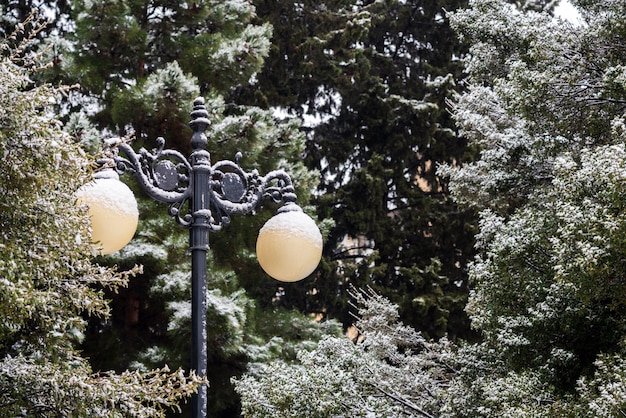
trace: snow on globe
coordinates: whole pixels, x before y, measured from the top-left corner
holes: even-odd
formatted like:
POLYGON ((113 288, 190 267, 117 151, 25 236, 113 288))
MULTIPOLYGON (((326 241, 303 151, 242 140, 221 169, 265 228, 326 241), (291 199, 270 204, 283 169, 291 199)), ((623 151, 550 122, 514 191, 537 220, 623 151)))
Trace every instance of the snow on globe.
POLYGON ((293 282, 303 279, 309 275, 317 268, 322 254, 322 236, 314 220, 304 213, 300 207, 294 204, 288 204, 279 209, 278 214, 268 220, 260 230, 256 246, 257 256, 259 263, 265 272, 276 280, 287 282, 293 282))
POLYGON ((100 254, 107 255, 119 250, 128 244, 133 237, 138 224, 138 212, 137 203, 133 194, 129 187, 119 180, 119 176, 112 170, 105 170, 96 174, 94 181, 82 186, 76 193, 77 204, 88 206, 88 213, 91 222, 92 242, 97 245, 100 254))

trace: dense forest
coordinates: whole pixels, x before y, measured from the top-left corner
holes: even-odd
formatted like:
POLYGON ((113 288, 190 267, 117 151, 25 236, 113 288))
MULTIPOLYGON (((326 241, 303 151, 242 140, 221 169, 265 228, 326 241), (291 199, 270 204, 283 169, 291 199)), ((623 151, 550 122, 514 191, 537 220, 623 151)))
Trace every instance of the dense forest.
POLYGON ((626 377, 623 228, 626 65, 623 61, 626 1, 572 0, 579 13, 576 21, 554 16, 559 1, 449 0, 288 2, 280 0, 174 2, 170 0, 40 1, 10 0, 0 5, 0 151, 2 240, 0 254, 0 413, 11 416, 188 416, 188 397, 199 382, 191 371, 190 267, 188 232, 169 216, 166 207, 149 199, 130 175, 121 178, 137 195, 141 221, 131 244, 106 257, 93 253, 86 213, 73 203, 73 192, 89 181, 105 137, 133 137, 132 147, 154 148, 162 136, 167 147, 189 155, 191 105, 196 96, 204 96, 211 123, 207 132, 212 160, 233 159, 240 151, 242 167, 264 173, 280 168, 292 175, 299 203, 321 228, 325 241, 321 265, 307 278, 294 284, 275 281, 260 269, 254 253, 255 236, 278 207, 270 202, 253 216, 234 217, 227 228, 211 235, 207 297, 210 417, 388 416, 445 417, 611 417, 625 413, 626 377))

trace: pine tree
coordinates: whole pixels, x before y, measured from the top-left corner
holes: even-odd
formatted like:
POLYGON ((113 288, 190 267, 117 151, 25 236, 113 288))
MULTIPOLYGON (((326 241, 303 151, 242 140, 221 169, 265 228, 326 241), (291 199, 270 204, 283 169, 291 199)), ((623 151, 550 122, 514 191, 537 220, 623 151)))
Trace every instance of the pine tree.
MULTIPOLYGON (((188 155, 191 132, 188 125, 191 101, 199 95, 205 96, 212 123, 207 132, 213 162, 234 158, 237 152, 244 153, 240 164, 248 170, 256 169, 262 174, 281 167, 292 174, 299 198, 298 202, 304 206, 316 180, 299 160, 305 144, 295 121, 276 122, 270 111, 256 107, 237 105, 228 94, 235 86, 249 83, 262 64, 269 47, 270 26, 251 24, 255 9, 250 4, 238 1, 193 3, 113 0, 100 2, 75 2, 72 14, 76 23, 75 41, 65 72, 69 80, 80 80, 81 94, 69 98, 70 111, 82 110, 84 115, 69 115, 68 126, 76 137, 92 136, 94 126, 104 134, 123 135, 132 130, 136 138, 133 147, 153 148, 157 137, 164 137, 167 146, 188 155), (85 124, 85 113, 93 125, 85 124)), ((141 219, 136 239, 125 249, 101 262, 122 266, 145 265, 144 273, 131 281, 128 289, 106 295, 112 299, 113 315, 109 322, 91 320, 88 337, 83 346, 95 368, 119 370, 131 367, 143 370, 165 364, 188 368, 190 361, 190 268, 188 254, 188 232, 167 215, 167 207, 142 198, 140 191, 130 178, 126 180, 140 198, 141 219)), ((294 313, 258 304, 241 289, 242 284, 255 289, 270 301, 281 287, 261 272, 253 252, 257 232, 275 208, 270 205, 256 216, 235 218, 223 232, 211 235, 212 254, 209 261, 208 312, 210 403, 210 416, 234 416, 240 407, 230 384, 230 376, 242 374, 247 363, 278 356, 291 356, 295 346, 300 346, 324 330, 333 330, 333 323, 317 324, 294 313), (264 321, 276 324, 274 329, 268 328, 264 321), (283 320, 268 320, 274 314, 283 320), (283 336, 282 345, 276 342, 279 335, 283 336), (297 333, 289 328, 296 323, 297 333)))
POLYGON ((88 361, 82 356, 77 346, 84 337, 86 322, 83 316, 109 317, 110 309, 103 296, 103 289, 121 289, 138 270, 119 271, 92 263, 94 251, 90 243, 89 220, 83 208, 76 204, 73 192, 90 179, 89 161, 82 150, 61 127, 61 123, 51 115, 51 105, 66 89, 32 83, 32 76, 41 63, 28 47, 36 35, 41 23, 35 16, 0 43, 0 160, 0 223, 2 230, 0 249, 0 395, 0 415, 5 416, 110 416, 120 414, 137 417, 162 416, 183 398, 189 396, 198 382, 185 377, 182 372, 171 373, 165 368, 144 373, 93 373, 88 361))
POLYGON ((142 1, 109 0, 100 2, 76 1, 72 12, 76 25, 76 45, 68 75, 80 80, 82 92, 89 98, 96 100, 100 108, 94 119, 98 127, 112 129, 121 136, 130 125, 139 139, 153 141, 159 136, 167 137, 169 146, 189 152, 190 129, 186 126, 191 103, 188 97, 179 97, 173 94, 176 89, 166 91, 159 95, 150 89, 150 78, 158 77, 167 84, 166 78, 171 76, 172 65, 178 65, 184 73, 192 74, 196 78, 199 89, 205 95, 216 93, 224 95, 235 85, 247 82, 260 67, 269 45, 270 28, 266 25, 249 24, 255 10, 249 5, 238 1, 212 2, 142 1))
POLYGON ((402 318, 433 336, 440 336, 447 332, 454 336, 468 336, 468 327, 463 308, 467 293, 466 272, 462 269, 472 252, 473 213, 459 210, 450 199, 446 182, 435 174, 439 163, 459 163, 468 158, 469 151, 457 137, 445 103, 461 88, 463 47, 449 28, 447 12, 463 5, 464 1, 304 2, 256 1, 259 18, 274 25, 274 42, 266 69, 258 75, 259 87, 240 91, 240 95, 250 101, 280 108, 290 114, 303 117, 307 125, 306 165, 320 172, 320 184, 315 202, 320 218, 330 218, 334 221, 325 250, 325 265, 311 281, 286 288, 282 303, 311 312, 340 317, 347 327, 353 320, 348 314, 346 284, 370 285, 399 304, 402 318))

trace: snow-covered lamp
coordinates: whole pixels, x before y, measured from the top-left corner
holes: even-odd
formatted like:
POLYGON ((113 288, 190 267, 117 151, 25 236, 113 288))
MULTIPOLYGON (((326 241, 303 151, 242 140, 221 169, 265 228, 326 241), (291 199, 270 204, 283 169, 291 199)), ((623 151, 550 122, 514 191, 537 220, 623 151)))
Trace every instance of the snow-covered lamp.
POLYGON ((76 193, 77 203, 88 206, 88 214, 91 220, 92 240, 98 246, 101 254, 106 255, 119 250, 129 243, 133 237, 138 223, 138 212, 137 203, 131 190, 120 180, 118 175, 115 171, 108 169, 96 173, 93 181, 81 187, 76 193))
POLYGON ((322 252, 322 236, 315 222, 294 203, 290 203, 280 208, 277 215, 268 220, 260 230, 256 245, 257 257, 261 266, 266 273, 277 280, 285 282, 294 282, 305 278, 315 270, 321 258, 322 252))

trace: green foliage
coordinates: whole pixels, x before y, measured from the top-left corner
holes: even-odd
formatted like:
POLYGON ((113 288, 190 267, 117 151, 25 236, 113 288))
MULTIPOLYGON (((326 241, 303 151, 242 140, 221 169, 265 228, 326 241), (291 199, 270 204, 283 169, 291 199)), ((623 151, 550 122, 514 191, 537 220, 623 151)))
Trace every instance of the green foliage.
POLYGON ((207 94, 211 89, 223 95, 236 85, 247 83, 260 67, 269 47, 270 28, 266 25, 253 25, 254 9, 244 1, 201 1, 197 2, 108 0, 104 1, 78 1, 73 2, 72 15, 76 23, 75 46, 67 75, 80 81, 83 94, 96 99, 103 106, 96 117, 99 127, 117 130, 121 135, 130 123, 139 138, 153 140, 157 136, 164 136, 173 144, 185 149, 189 131, 180 127, 185 126, 187 117, 173 117, 171 111, 176 115, 182 108, 187 115, 191 100, 180 92, 189 93, 189 88, 183 85, 190 82, 182 80, 182 74, 191 74, 202 92, 207 94), (156 81, 155 76, 167 87, 164 95, 159 95, 150 85, 156 81))
POLYGON ((297 287, 286 287, 282 302, 287 306, 339 318, 347 328, 353 319, 348 315, 346 290, 348 283, 371 286, 401 305, 403 319, 434 336, 441 336, 447 332, 455 336, 469 336, 467 319, 462 309, 467 296, 466 275, 462 268, 472 251, 472 212, 461 212, 449 198, 446 181, 435 175, 436 166, 443 162, 460 162, 468 156, 464 143, 456 138, 446 103, 460 88, 463 67, 458 59, 466 50, 456 40, 448 24, 447 11, 463 5, 464 1, 317 2, 255 1, 259 18, 271 22, 274 27, 274 43, 265 68, 258 76, 258 86, 239 89, 238 94, 249 102, 278 107, 288 114, 303 117, 307 136, 305 161, 308 167, 320 172, 320 182, 314 203, 319 217, 332 219, 334 224, 329 230, 323 265, 314 277, 297 287), (440 270, 434 274, 422 273, 434 265, 440 270))
POLYGON ((7 357, 1 364, 0 371, 1 403, 3 416, 17 416, 21 415, 55 417, 78 416, 101 417, 162 417, 170 410, 179 410, 177 403, 184 398, 188 398, 193 391, 188 382, 188 378, 180 371, 169 375, 169 369, 155 370, 148 373, 138 373, 129 371, 119 374, 110 373, 92 374, 91 370, 84 359, 65 360, 70 364, 54 363, 42 363, 40 359, 17 357, 7 357))
POLYGON ((578 2, 586 24, 576 25, 558 20, 546 14, 520 13, 501 1, 484 0, 471 2, 472 8, 452 16, 453 25, 472 42, 472 57, 468 66, 472 87, 458 99, 454 114, 462 133, 480 148, 480 159, 461 168, 443 168, 451 177, 451 188, 457 201, 480 210, 480 231, 476 237, 478 254, 469 268, 474 287, 467 307, 473 325, 484 336, 483 344, 466 349, 459 378, 452 383, 456 405, 451 405, 449 416, 485 417, 500 416, 564 417, 577 416, 620 416, 623 404, 616 394, 623 390, 621 378, 626 314, 622 281, 624 249, 624 158, 623 101, 620 83, 621 42, 617 42, 623 25, 623 2, 578 2), (615 374, 608 373, 605 364, 611 364, 615 374))
MULTIPOLYGON (((459 205, 479 211, 480 221, 476 241, 477 255, 468 267, 472 285, 467 309, 474 327, 483 336, 479 343, 435 344, 421 338, 416 346, 397 336, 420 335, 399 327, 390 303, 359 300, 373 312, 359 321, 363 339, 354 344, 344 339, 325 339, 310 353, 300 352, 295 366, 275 361, 264 370, 255 370, 238 381, 245 415, 254 416, 303 416, 360 416, 503 417, 617 417, 624 414, 626 317, 624 254, 626 158, 623 87, 624 1, 577 1, 585 23, 573 25, 546 14, 523 10, 502 0, 473 0, 469 9, 453 13, 451 23, 472 46, 468 62, 468 90, 456 98, 452 113, 461 134, 481 153, 476 161, 439 167, 438 174, 450 177, 450 189, 459 205), (396 366, 401 368, 391 373, 384 372, 396 366)), ((371 189, 380 187, 373 175, 354 170, 371 189)), ((421 268, 415 273, 437 275, 436 262, 429 269, 421 268)), ((381 254, 373 253, 369 262, 380 259, 381 254)), ((368 218, 356 219, 364 226, 368 218)))
MULTIPOLYGON (((110 322, 92 321, 84 346, 94 366, 103 369, 123 370, 127 367, 144 371, 167 364, 171 367, 189 368, 190 363, 191 319, 191 275, 188 254, 188 231, 175 225, 162 204, 140 199, 141 219, 137 237, 126 247, 108 258, 107 262, 124 267, 139 262, 144 263, 144 272, 131 280, 129 287, 109 296, 113 298, 113 312, 110 322)), ((339 330, 334 323, 327 321, 318 324, 311 319, 295 312, 262 307, 241 289, 240 281, 251 280, 251 285, 266 289, 269 298, 276 294, 278 286, 260 272, 255 255, 245 248, 246 240, 256 234, 264 217, 235 218, 227 230, 211 236, 214 250, 209 259, 207 289, 208 378, 210 382, 209 411, 217 416, 232 416, 239 412, 238 398, 234 394, 230 382, 231 377, 241 375, 247 367, 256 368, 257 364, 277 358, 293 358, 296 351, 309 348, 325 333, 339 334, 339 330)))
MULTIPOLYGON (((292 174, 301 205, 305 206, 308 195, 317 183, 317 174, 308 171, 301 160, 304 149, 304 138, 295 119, 277 122, 272 112, 262 108, 236 105, 228 94, 235 86, 253 81, 269 49, 270 26, 251 23, 255 10, 248 2, 232 1, 183 3, 168 1, 74 1, 71 5, 71 20, 53 23, 72 30, 63 38, 45 38, 30 50, 53 46, 41 52, 42 56, 53 60, 53 64, 37 74, 36 81, 64 79, 68 84, 80 80, 80 86, 59 97, 55 110, 63 115, 68 140, 94 153, 98 151, 102 137, 134 131, 139 145, 150 149, 156 136, 164 136, 167 146, 187 153, 191 134, 188 125, 190 106, 193 99, 202 93, 206 98, 212 124, 208 132, 213 161, 233 158, 236 152, 243 152, 242 166, 263 173, 282 167, 292 174)), ((130 178, 126 180, 139 196, 141 219, 137 240, 115 256, 98 258, 99 264, 131 269, 137 264, 143 265, 143 271, 127 279, 127 287, 104 289, 101 295, 110 300, 107 316, 90 317, 87 324, 81 324, 81 348, 94 370, 112 370, 122 373, 129 367, 143 372, 165 366, 189 368, 190 337, 188 231, 177 226, 167 215, 167 207, 148 201, 130 178)), ((230 377, 242 373, 247 362, 258 362, 277 357, 292 357, 300 346, 308 347, 325 332, 338 332, 333 322, 318 323, 296 312, 274 309, 273 300, 282 288, 261 272, 253 252, 257 232, 274 207, 270 203, 258 216, 235 219, 227 230, 210 238, 214 254, 209 261, 208 295, 210 410, 211 416, 232 416, 238 413, 238 402, 229 383, 230 377), (240 282, 266 298, 258 304, 241 289, 240 282)))
POLYGON ((163 368, 146 373, 93 374, 87 360, 80 356, 76 346, 84 337, 87 315, 105 319, 111 314, 104 296, 104 290, 116 291, 126 285, 130 277, 141 270, 136 267, 124 272, 92 263, 94 249, 90 242, 89 221, 84 207, 77 206, 72 192, 90 179, 90 161, 76 142, 62 130, 62 124, 52 116, 52 106, 65 89, 33 84, 32 76, 38 57, 28 52, 29 43, 38 29, 38 20, 31 19, 35 31, 18 30, 6 41, 0 42, 0 221, 2 227, 0 253, 0 414, 4 416, 164 416, 167 410, 177 408, 177 402, 191 394, 199 382, 197 378, 163 368))
MULTIPOLYGON (((6 251, 1 263, 5 278, 2 302, 4 317, 1 335, 7 342, 15 335, 18 340, 27 335, 21 327, 27 325, 31 318, 37 318, 32 325, 41 322, 42 329, 54 329, 61 314, 70 306, 75 314, 86 308, 91 313, 106 314, 107 308, 99 293, 88 286, 91 275, 97 275, 98 268, 89 263, 90 250, 82 244, 89 241, 84 214, 75 204, 69 192, 87 180, 87 162, 82 151, 68 140, 61 131, 58 121, 46 117, 43 111, 58 92, 49 86, 31 88, 28 72, 19 65, 19 56, 4 54, 2 58, 3 80, 0 95, 2 101, 0 143, 2 147, 3 169, 0 174, 2 182, 2 209, 3 241, 2 248, 6 251), (76 285, 65 288, 70 282, 76 285), (58 216, 66 211, 68 216, 58 216), (67 276, 74 277, 69 283, 67 276)), ((110 271, 104 270, 100 280, 105 285, 108 281, 114 288, 124 282, 110 271)), ((61 333, 71 329, 74 317, 58 324, 61 333)), ((38 336, 33 335, 32 340, 37 342, 38 336)))
MULTIPOLYGON (((72 1, 72 16, 75 29, 61 65, 66 81, 80 80, 80 92, 69 96, 60 111, 68 113, 67 130, 79 141, 86 142, 95 129, 101 136, 114 135, 124 136, 133 130, 137 147, 153 148, 157 137, 165 138, 167 147, 189 154, 191 132, 188 125, 192 101, 199 95, 205 96, 211 124, 207 131, 212 160, 233 159, 238 151, 244 153, 240 164, 247 170, 257 169, 262 175, 280 167, 291 173, 302 206, 316 183, 316 175, 307 170, 301 160, 305 142, 296 121, 277 122, 271 112, 263 108, 237 105, 229 95, 235 87, 253 82, 268 52, 271 29, 268 24, 254 23, 255 11, 251 3, 239 1, 199 1, 195 2, 124 0, 90 1, 72 1), (75 116, 79 111, 93 123, 86 125, 84 116, 75 116)), ((141 219, 136 240, 117 254, 98 261, 125 268, 142 263, 144 272, 131 280, 127 289, 106 293, 113 309, 111 318, 105 321, 92 318, 83 347, 95 368, 120 371, 129 367, 145 370, 166 364, 188 369, 190 345, 188 230, 177 226, 167 214, 167 206, 148 202, 131 179, 125 179, 140 198, 141 219)), ((262 348, 282 329, 261 335, 255 334, 257 317, 268 317, 261 310, 272 305, 272 299, 280 287, 261 271, 253 254, 257 232, 271 212, 263 209, 257 217, 235 218, 227 229, 211 236, 212 254, 209 261, 208 312, 210 402, 209 413, 213 416, 232 416, 238 414, 238 402, 229 383, 230 377, 241 373, 248 361, 256 359, 259 351, 279 356, 279 351, 262 348), (241 289, 242 283, 266 298, 258 304, 241 289)), ((303 329, 318 327, 308 318, 300 324, 303 329)))
POLYGON ((586 404, 582 405, 575 410, 576 416, 587 417, 595 417, 600 416, 609 417, 618 416, 624 413, 626 406, 624 399, 626 384, 626 366, 623 356, 600 355, 594 364, 595 369, 595 373, 593 377, 589 379, 582 379, 579 383, 579 388, 582 398, 590 401, 586 404))
POLYGON ((184 73, 175 60, 145 78, 137 81, 137 85, 130 88, 118 91, 113 98, 110 110, 112 121, 117 127, 126 127, 134 130, 136 134, 152 140, 160 136, 168 139, 168 146, 183 151, 190 152, 189 139, 191 135, 191 130, 188 125, 189 114, 192 102, 200 93, 197 77, 184 73))

